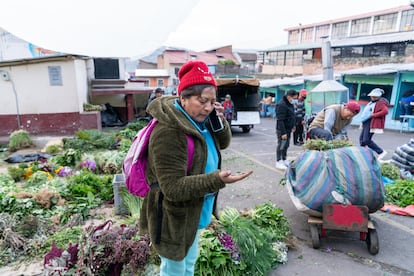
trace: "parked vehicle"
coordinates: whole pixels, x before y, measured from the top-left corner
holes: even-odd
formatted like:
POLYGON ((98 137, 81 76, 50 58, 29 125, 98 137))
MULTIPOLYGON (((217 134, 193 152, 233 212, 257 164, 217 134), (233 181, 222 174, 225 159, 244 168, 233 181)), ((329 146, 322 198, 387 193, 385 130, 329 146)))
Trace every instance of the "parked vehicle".
POLYGON ((253 77, 232 75, 228 75, 224 76, 221 76, 216 79, 218 88, 217 97, 220 101, 224 101, 226 95, 229 94, 234 104, 234 110, 235 112, 233 120, 231 122, 231 126, 237 126, 241 128, 244 133, 248 133, 253 128, 255 124, 260 124, 259 101, 260 103, 259 88, 259 80, 253 77))

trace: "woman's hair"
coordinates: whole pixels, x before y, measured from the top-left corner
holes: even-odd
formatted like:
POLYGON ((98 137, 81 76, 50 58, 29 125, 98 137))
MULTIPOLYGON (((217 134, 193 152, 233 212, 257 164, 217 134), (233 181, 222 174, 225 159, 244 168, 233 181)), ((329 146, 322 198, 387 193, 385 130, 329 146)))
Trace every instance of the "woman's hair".
POLYGON ((295 90, 291 89, 286 92, 286 96, 291 96, 292 97, 300 94, 299 93, 299 92, 295 90))
POLYGON ((184 98, 189 98, 192 96, 200 96, 202 92, 205 88, 215 88, 215 86, 214 85, 206 84, 198 84, 200 85, 196 85, 190 86, 181 91, 180 96, 184 98))

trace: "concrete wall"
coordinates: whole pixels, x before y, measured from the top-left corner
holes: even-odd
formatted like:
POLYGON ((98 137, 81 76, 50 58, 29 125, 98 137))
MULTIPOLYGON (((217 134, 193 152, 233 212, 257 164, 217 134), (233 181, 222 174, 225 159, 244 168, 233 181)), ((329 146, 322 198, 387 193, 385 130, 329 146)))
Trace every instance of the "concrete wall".
POLYGON ((69 58, 60 58, 62 59, 42 60, 27 62, 20 62, 10 63, 6 66, 0 65, 0 71, 7 72, 11 80, 6 81, 0 78, 0 135, 8 135, 12 132, 20 127, 32 133, 63 134, 71 134, 79 129, 90 128, 101 129, 100 116, 99 112, 83 113, 83 103, 88 102, 88 92, 87 69, 85 59, 69 58), (57 76, 49 73, 49 66, 60 68, 60 73, 61 85, 52 85, 50 79, 57 76))
MULTIPOLYGON (((0 101, 1 105, 0 114, 16 114, 16 102, 14 92, 15 91, 17 95, 17 101, 19 106, 20 114, 45 113, 68 112, 80 112, 77 82, 75 72, 75 65, 73 61, 67 62, 59 61, 34 64, 20 65, 0 69, 3 71, 7 71, 10 77, 10 81, 0 81, 0 88, 1 94, 0 101), (48 66, 58 66, 61 68, 62 86, 51 86, 49 80, 48 66)), ((84 91, 79 93, 86 95, 87 91, 83 85, 84 91)))

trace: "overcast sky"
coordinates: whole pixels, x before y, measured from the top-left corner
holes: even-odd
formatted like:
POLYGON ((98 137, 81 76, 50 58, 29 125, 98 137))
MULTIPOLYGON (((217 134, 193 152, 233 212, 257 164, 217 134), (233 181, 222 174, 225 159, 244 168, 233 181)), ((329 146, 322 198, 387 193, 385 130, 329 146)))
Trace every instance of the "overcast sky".
POLYGON ((284 28, 312 23, 386 9, 409 4, 409 0, 349 0, 345 1, 323 0, 210 0, 95 0, 58 0, 1 0, 2 6, 0 10, 0 27, 38 46, 55 51, 96 56, 113 56, 136 57, 148 54, 161 45, 182 47, 197 51, 201 51, 230 44, 237 49, 257 49, 262 50, 287 43, 287 33, 284 28))

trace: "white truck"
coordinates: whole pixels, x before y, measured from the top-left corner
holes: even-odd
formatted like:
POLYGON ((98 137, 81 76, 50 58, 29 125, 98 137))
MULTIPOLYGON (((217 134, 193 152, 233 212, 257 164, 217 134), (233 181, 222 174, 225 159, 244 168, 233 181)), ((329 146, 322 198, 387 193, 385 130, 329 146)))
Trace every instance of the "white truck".
POLYGON ((259 101, 260 103, 259 87, 260 83, 259 80, 253 77, 232 75, 228 75, 224 76, 216 77, 217 86, 218 88, 217 97, 220 101, 224 101, 225 95, 229 94, 234 104, 235 116, 231 122, 231 126, 237 126, 241 128, 244 133, 248 133, 253 128, 255 124, 260 124, 259 101))

